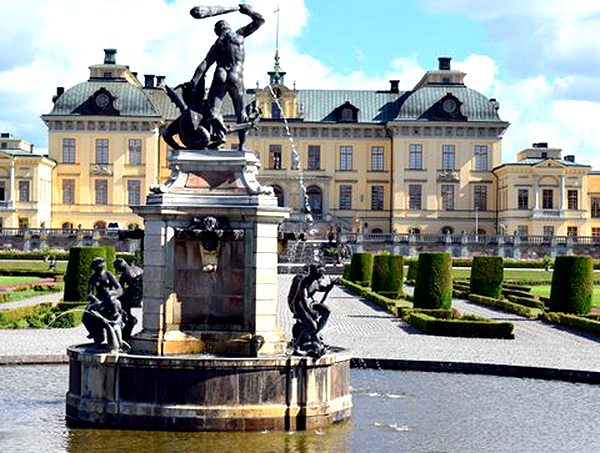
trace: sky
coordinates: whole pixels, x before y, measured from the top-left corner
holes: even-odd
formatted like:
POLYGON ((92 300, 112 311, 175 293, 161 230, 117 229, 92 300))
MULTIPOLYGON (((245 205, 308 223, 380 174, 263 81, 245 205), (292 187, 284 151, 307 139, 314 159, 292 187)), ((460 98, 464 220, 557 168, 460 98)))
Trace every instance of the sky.
MULTIPOLYGON (((600 1, 592 0, 402 0, 256 0, 247 2, 268 22, 246 41, 245 86, 267 85, 267 71, 273 67, 278 4, 280 25, 279 48, 287 85, 308 88, 388 89, 390 79, 399 79, 401 89, 410 91, 427 70, 436 69, 438 56, 452 57, 452 67, 467 72, 466 85, 500 101, 500 117, 511 124, 503 139, 503 162, 514 161, 517 152, 536 142, 546 142, 568 154, 575 154, 578 161, 600 169, 600 155, 597 148, 600 125, 600 1)), ((165 75, 170 86, 189 80, 215 38, 212 28, 217 19, 226 18, 235 28, 247 24, 248 18, 238 13, 204 20, 193 19, 188 12, 200 0, 0 0, 0 119, 0 130, 33 143, 40 152, 47 150, 47 130, 39 115, 50 112, 57 86, 70 87, 89 78, 88 66, 103 62, 103 48, 117 48, 117 62, 141 74, 165 75)), ((216 0, 207 3, 227 6, 239 3, 231 0, 216 0)))

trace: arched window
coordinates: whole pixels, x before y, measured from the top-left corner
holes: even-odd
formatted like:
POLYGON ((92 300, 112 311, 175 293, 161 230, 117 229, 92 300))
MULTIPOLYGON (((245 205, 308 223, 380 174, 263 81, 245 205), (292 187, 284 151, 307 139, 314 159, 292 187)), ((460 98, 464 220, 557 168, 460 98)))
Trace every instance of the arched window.
POLYGON ((419 236, 420 236, 421 232, 422 231, 418 228, 416 227, 411 227, 410 229, 409 227, 408 233, 412 235, 419 236))
POLYGON ((454 229, 452 227, 448 226, 444 226, 441 230, 441 234, 444 235, 451 235, 454 233, 454 229))
POLYGON ((73 223, 69 222, 64 222, 61 226, 63 233, 68 233, 72 231, 73 229, 73 223))
POLYGON ((355 117, 353 109, 349 107, 343 107, 340 113, 340 120, 344 122, 351 122, 355 121, 355 117))
POLYGON ((98 220, 100 221, 96 221, 93 225, 93 229, 98 230, 105 230, 106 228, 106 222, 104 221, 98 220))
POLYGON ((275 197, 277 198, 277 204, 280 208, 284 206, 284 194, 282 188, 278 185, 272 185, 275 197))
POLYGON ((371 233, 375 234, 379 234, 383 233, 382 229, 378 228, 373 228, 371 231, 371 233))
POLYGON ((322 191, 320 187, 312 185, 308 187, 306 192, 307 194, 309 205, 313 214, 318 214, 319 216, 322 212, 322 191))

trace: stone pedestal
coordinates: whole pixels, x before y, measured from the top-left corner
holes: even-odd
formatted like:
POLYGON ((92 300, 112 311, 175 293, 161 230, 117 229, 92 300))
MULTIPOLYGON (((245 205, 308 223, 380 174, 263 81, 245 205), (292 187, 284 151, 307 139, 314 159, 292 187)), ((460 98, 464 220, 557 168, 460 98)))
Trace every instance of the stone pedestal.
POLYGON ((169 182, 148 196, 146 205, 135 209, 145 222, 144 261, 144 302, 143 331, 132 341, 134 351, 161 355, 191 353, 211 353, 250 356, 282 354, 286 347, 285 339, 276 326, 277 292, 277 245, 278 225, 288 217, 289 209, 277 207, 277 201, 270 188, 261 188, 256 179, 258 160, 252 152, 206 150, 202 151, 183 151, 171 159, 171 164, 176 170, 169 182), (216 250, 207 250, 205 238, 211 233, 202 223, 209 217, 214 219, 218 242, 216 250))

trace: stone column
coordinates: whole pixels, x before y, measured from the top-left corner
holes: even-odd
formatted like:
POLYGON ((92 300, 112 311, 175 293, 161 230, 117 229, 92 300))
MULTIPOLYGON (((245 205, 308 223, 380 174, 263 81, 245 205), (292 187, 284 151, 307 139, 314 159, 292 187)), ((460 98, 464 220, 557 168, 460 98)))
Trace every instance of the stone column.
POLYGON ((566 241, 566 247, 565 254, 568 255, 573 255, 573 239, 571 236, 567 236, 566 241))
POLYGON ((499 257, 505 258, 505 240, 504 235, 498 235, 497 238, 497 248, 498 246, 497 252, 499 257))
POLYGON ((556 238, 554 235, 551 237, 550 244, 550 257, 553 259, 555 259, 558 254, 558 250, 556 238))
POLYGON ((413 233, 409 233, 408 240, 409 245, 408 250, 408 256, 413 257, 417 256, 418 254, 416 244, 416 237, 413 233))
POLYGON ((355 251, 358 253, 363 253, 364 251, 364 237, 362 232, 356 234, 356 246, 355 251))
POLYGON ((513 248, 514 246, 514 251, 513 255, 514 259, 520 261, 521 257, 520 243, 520 239, 518 235, 515 235, 514 238, 514 243, 513 248))
POLYGON ((14 159, 11 159, 10 164, 10 181, 9 200, 13 202, 13 207, 17 197, 14 195, 16 194, 15 179, 15 164, 14 159))
POLYGON ((565 201, 564 203, 565 197, 565 178, 563 174, 559 175, 560 181, 560 189, 559 208, 562 212, 565 208, 565 201))
POLYGON ((538 210, 539 208, 539 176, 535 174, 534 179, 533 193, 534 199, 534 210, 538 210))
POLYGON ((468 237, 464 231, 461 235, 460 240, 460 252, 461 258, 467 258, 469 257, 468 242, 468 237))
POLYGON ((395 255, 401 255, 401 248, 399 235, 395 233, 392 233, 392 254, 395 255))

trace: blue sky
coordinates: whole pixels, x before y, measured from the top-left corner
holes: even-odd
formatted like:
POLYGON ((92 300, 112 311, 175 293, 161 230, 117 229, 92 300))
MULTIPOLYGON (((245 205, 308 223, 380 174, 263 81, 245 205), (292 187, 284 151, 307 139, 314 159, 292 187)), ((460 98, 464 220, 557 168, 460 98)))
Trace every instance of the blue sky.
MULTIPOLYGON (((255 0, 247 2, 266 17, 268 23, 247 41, 246 86, 265 85, 267 71, 272 67, 275 36, 275 8, 281 7, 280 52, 288 86, 296 82, 298 88, 387 89, 390 79, 401 79, 401 89, 411 89, 427 69, 436 69, 438 56, 452 56, 453 67, 467 72, 466 84, 499 101, 501 118, 512 123, 503 140, 503 161, 514 160, 516 152, 538 141, 546 141, 600 170, 600 155, 597 148, 600 112, 600 47, 596 32, 600 27, 600 3, 596 0, 505 0, 498 2, 475 0, 376 0, 369 2, 354 0, 255 0)), ((4 3, 0 23, 0 129, 32 142, 42 151, 47 147, 47 131, 39 116, 50 111, 56 86, 70 87, 88 78, 88 66, 102 62, 104 47, 118 48, 117 63, 129 65, 134 72, 166 75, 172 85, 188 79, 214 39, 212 26, 217 19, 193 20, 188 11, 199 0, 22 0, 4 3)), ((248 19, 236 12, 225 17, 235 26, 242 26, 248 19)), ((218 0, 210 4, 235 5, 235 0, 218 0)))

